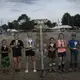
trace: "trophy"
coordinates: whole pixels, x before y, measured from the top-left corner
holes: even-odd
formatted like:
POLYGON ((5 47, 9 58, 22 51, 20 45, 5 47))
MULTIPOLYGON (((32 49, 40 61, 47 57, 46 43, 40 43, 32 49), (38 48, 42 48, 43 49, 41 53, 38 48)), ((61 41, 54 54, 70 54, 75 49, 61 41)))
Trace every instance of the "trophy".
POLYGON ((75 40, 74 45, 74 49, 76 49, 77 43, 75 40))
POLYGON ((53 43, 50 44, 52 48, 54 45, 53 43))
POLYGON ((32 47, 32 40, 29 40, 29 47, 32 47))
POLYGON ((18 40, 15 41, 16 46, 16 48, 18 44, 18 40))
POLYGON ((50 44, 51 48, 51 51, 54 51, 54 46, 53 48, 54 44, 52 43, 50 44))

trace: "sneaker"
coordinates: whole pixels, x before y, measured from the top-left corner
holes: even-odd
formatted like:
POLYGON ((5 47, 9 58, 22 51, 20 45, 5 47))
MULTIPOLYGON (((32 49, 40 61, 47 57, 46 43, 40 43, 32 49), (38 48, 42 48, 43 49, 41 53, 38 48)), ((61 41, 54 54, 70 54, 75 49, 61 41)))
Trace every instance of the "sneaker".
POLYGON ((28 70, 25 70, 25 73, 28 73, 28 70))
POLYGON ((33 70, 33 72, 37 72, 37 70, 33 70))
POLYGON ((77 67, 76 69, 75 67, 74 71, 78 71, 77 67))
POLYGON ((20 69, 17 69, 17 72, 20 72, 20 69))
POLYGON ((15 72, 17 72, 17 69, 15 69, 15 72))
POLYGON ((64 69, 62 69, 62 72, 66 72, 66 70, 64 69))
POLYGON ((74 70, 72 69, 71 67, 69 70, 70 72, 74 70))

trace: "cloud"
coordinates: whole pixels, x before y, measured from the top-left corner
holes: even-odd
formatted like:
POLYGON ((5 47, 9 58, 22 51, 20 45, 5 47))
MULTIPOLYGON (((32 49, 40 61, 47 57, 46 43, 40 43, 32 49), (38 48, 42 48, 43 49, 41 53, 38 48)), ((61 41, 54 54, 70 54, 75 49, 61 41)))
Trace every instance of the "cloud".
POLYGON ((70 2, 77 3, 75 4, 80 4, 80 0, 67 0, 70 2))
POLYGON ((41 18, 39 19, 43 18, 47 18, 51 20, 52 21, 58 21, 58 17, 60 20, 65 12, 68 12, 72 15, 76 15, 74 14, 80 13, 80 5, 77 5, 76 3, 80 4, 79 3, 80 1, 79 0, 73 1, 75 0, 0 0, 0 20, 1 20, 4 22, 2 23, 7 22, 9 21, 7 20, 11 21, 18 18, 21 14, 27 14, 31 19, 35 19, 36 17, 36 19, 41 18))
POLYGON ((14 2, 23 3, 32 4, 37 0, 6 0, 6 1, 10 2, 14 2))

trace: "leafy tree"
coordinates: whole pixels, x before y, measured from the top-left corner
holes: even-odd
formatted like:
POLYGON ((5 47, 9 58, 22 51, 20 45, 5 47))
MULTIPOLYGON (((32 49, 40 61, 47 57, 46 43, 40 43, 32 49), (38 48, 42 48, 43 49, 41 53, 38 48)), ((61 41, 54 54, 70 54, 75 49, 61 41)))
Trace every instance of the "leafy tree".
POLYGON ((8 25, 9 29, 14 29, 14 28, 11 22, 8 22, 8 25))
POLYGON ((74 17, 74 26, 80 27, 80 15, 78 14, 77 13, 74 17))
POLYGON ((2 29, 6 31, 7 31, 8 27, 9 26, 5 24, 1 26, 2 29))
POLYGON ((18 18, 18 22, 20 22, 20 27, 19 25, 20 29, 26 30, 30 30, 34 28, 34 21, 31 21, 29 17, 25 14, 23 14, 18 18))
POLYGON ((44 24, 51 28, 52 26, 52 24, 50 20, 49 20, 44 24))
POLYGON ((71 15, 69 13, 65 13, 62 18, 62 25, 70 25, 70 23, 71 15))
POLYGON ((18 30, 19 28, 18 21, 16 20, 15 19, 12 23, 13 28, 18 30))
POLYGON ((52 27, 54 27, 58 24, 55 22, 54 22, 52 23, 52 27))

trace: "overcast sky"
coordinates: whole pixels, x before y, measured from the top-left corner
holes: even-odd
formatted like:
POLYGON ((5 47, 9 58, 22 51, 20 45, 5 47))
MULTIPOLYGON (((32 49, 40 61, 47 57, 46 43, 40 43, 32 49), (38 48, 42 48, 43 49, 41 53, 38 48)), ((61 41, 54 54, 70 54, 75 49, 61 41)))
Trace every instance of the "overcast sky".
POLYGON ((58 21, 58 17, 60 20, 65 12, 68 12, 72 15, 76 15, 74 14, 80 13, 80 0, 0 0, 0 20, 2 20, 2 24, 7 22, 9 21, 13 21, 13 20, 18 18, 22 13, 25 14, 27 14, 31 19, 35 19, 36 17, 36 19, 47 18, 51 20, 52 21, 58 21))

